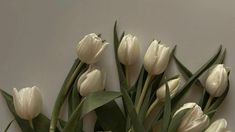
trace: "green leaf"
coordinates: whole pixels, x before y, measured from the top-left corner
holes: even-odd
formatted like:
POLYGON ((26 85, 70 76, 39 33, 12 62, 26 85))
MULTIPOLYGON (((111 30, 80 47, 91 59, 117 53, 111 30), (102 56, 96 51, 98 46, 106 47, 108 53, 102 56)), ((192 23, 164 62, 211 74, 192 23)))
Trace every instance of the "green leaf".
POLYGON ((81 71, 83 67, 84 63, 80 62, 79 59, 76 59, 71 69, 70 70, 70 71, 65 80, 56 99, 53 109, 51 118, 50 127, 50 131, 53 132, 55 130, 57 123, 59 114, 62 106, 70 90, 70 89, 78 75, 81 71))
POLYGON ((149 101, 150 102, 151 93, 151 89, 150 89, 151 88, 153 84, 151 84, 150 87, 147 91, 147 93, 146 94, 143 102, 139 113, 139 117, 142 122, 144 120, 148 109, 150 105, 149 101))
MULTIPOLYGON (((175 55, 174 57, 175 61, 178 67, 186 79, 187 79, 193 76, 193 73, 179 60, 175 55)), ((199 106, 203 109, 204 108, 207 101, 209 97, 209 96, 205 89, 201 83, 199 79, 197 79, 195 84, 199 87, 204 89, 203 92, 202 96, 201 97, 199 102, 199 106)))
MULTIPOLYGON (((19 125, 19 126, 23 132, 28 132, 33 131, 29 124, 30 123, 26 120, 22 119, 16 114, 13 102, 13 100, 12 96, 1 89, 0 90, 0 91, 4 98, 7 103, 9 109, 14 116, 16 121, 19 125)), ((44 132, 49 130, 50 121, 47 117, 42 114, 40 114, 35 118, 33 119, 33 123, 35 131, 36 132, 44 132)), ((55 130, 58 131, 58 129, 55 130)))
POLYGON ((203 65, 200 69, 196 71, 194 75, 190 77, 187 81, 182 87, 180 90, 172 100, 172 106, 175 106, 180 99, 187 93, 190 88, 202 73, 204 73, 209 67, 210 69, 210 66, 214 64, 214 63, 217 59, 219 55, 221 52, 222 46, 220 46, 219 49, 216 54, 212 57, 211 58, 208 62, 203 65))
POLYGON ((98 122, 105 131, 120 132, 124 132, 125 130, 125 118, 122 112, 119 107, 114 100, 96 109, 96 114, 98 118, 97 119, 98 122))
POLYGON ((178 128, 183 119, 184 116, 189 109, 185 109, 179 112, 174 116, 173 117, 169 126, 168 132, 173 132, 177 131, 178 128))
MULTIPOLYGON (((203 88, 204 90, 199 102, 199 105, 203 110, 205 106, 209 97, 209 95, 202 84, 201 83, 199 79, 196 80, 196 85, 199 87, 203 88)), ((189 78, 193 75, 191 71, 184 66, 176 56, 174 56, 174 58, 178 67, 182 70, 180 70, 183 74, 184 76, 185 74, 185 78, 189 78)), ((226 53, 226 49, 225 48, 223 52, 222 52, 214 63, 217 64, 223 63, 225 58, 226 53)))
POLYGON ((224 60, 226 56, 226 48, 225 48, 218 59, 217 58, 216 64, 223 64, 224 62, 224 60))
POLYGON ((15 119, 11 120, 4 131, 5 132, 7 132, 14 120, 15 119))
POLYGON ((63 129, 67 122, 61 119, 58 120, 61 128, 63 129))
POLYGON ((140 97, 142 88, 143 86, 143 82, 145 70, 143 66, 142 65, 141 71, 139 77, 137 81, 137 89, 136 87, 137 91, 136 89, 135 102, 135 106, 136 106, 140 97))
MULTIPOLYGON (((174 59, 177 65, 181 72, 184 76, 186 79, 187 79, 193 76, 193 73, 179 60, 174 54, 174 59)), ((198 78, 196 81, 196 85, 199 87, 203 87, 203 86, 198 78)))
POLYGON ((81 101, 81 97, 78 92, 77 87, 77 83, 81 75, 87 70, 87 66, 83 66, 85 67, 82 67, 82 70, 77 77, 73 84, 71 88, 71 90, 68 96, 68 116, 69 118, 72 113, 76 108, 80 102, 81 101))
POLYGON ((103 105, 108 103, 116 98, 121 96, 121 94, 120 92, 102 91, 103 92, 98 92, 92 93, 85 97, 84 97, 80 103, 76 108, 74 112, 73 112, 66 125, 64 128, 63 132, 70 132, 75 130, 77 123, 77 121, 83 117, 85 115, 99 107, 103 106, 103 105))
POLYGON ((135 132, 143 132, 145 131, 143 126, 138 117, 134 106, 132 100, 127 91, 128 88, 126 80, 120 63, 118 61, 117 54, 117 50, 119 42, 120 42, 118 38, 117 27, 117 22, 115 22, 113 34, 114 36, 114 46, 115 56, 117 67, 119 78, 121 90, 124 104, 125 108, 126 112, 127 111, 130 118, 135 132))
POLYGON ((171 100, 169 88, 168 82, 166 81, 165 85, 166 84, 165 101, 164 108, 163 121, 162 132, 168 132, 168 129, 171 118, 171 100))

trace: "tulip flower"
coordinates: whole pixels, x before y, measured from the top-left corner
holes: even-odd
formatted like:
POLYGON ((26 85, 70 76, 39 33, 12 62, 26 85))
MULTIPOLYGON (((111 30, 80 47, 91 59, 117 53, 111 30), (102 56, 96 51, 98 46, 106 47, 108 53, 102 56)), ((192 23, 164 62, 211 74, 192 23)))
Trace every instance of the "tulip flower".
POLYGON ((217 120, 210 125, 205 131, 206 132, 229 132, 229 130, 227 128, 227 121, 224 119, 219 119, 217 120))
POLYGON ((131 65, 135 64, 138 60, 140 55, 140 51, 139 44, 138 40, 136 36, 132 36, 131 34, 127 34, 129 35, 125 35, 121 41, 121 42, 118 48, 118 57, 120 62, 125 65, 131 65))
POLYGON ((91 93, 94 92, 100 91, 104 90, 105 80, 105 73, 100 70, 96 68, 92 68, 90 67, 86 72, 82 74, 77 83, 77 88, 81 96, 86 96, 91 93))
MULTIPOLYGON (((180 83, 180 79, 179 77, 175 79, 173 79, 167 82, 168 86, 169 86, 169 90, 171 98, 175 96, 178 91, 180 83)), ((161 87, 157 90, 156 95, 158 99, 164 101, 165 98, 166 84, 161 85, 163 86, 159 86, 161 87)))
POLYGON ((200 106, 199 106, 195 103, 186 103, 179 109, 175 112, 174 116, 178 114, 181 111, 187 109, 189 109, 183 117, 181 122, 177 130, 179 132, 200 132, 204 130, 209 124, 209 119, 207 115, 203 113, 200 106))
MULTIPOLYGON (((154 108, 158 105, 159 101, 163 101, 161 102, 165 101, 166 85, 166 84, 161 85, 163 86, 159 86, 161 87, 157 89, 156 96, 157 97, 155 101, 151 104, 146 114, 146 118, 154 108)), ((178 91, 180 83, 180 79, 179 77, 175 79, 173 79, 168 81, 167 83, 169 87, 169 90, 171 98, 175 96, 178 91)))
POLYGON ((152 75, 158 75, 164 72, 168 64, 170 56, 170 48, 165 46, 161 44, 156 40, 154 40, 151 44, 147 50, 147 51, 144 57, 144 66, 147 72, 152 75))
POLYGON ((79 59, 83 62, 87 64, 93 64, 97 62, 102 54, 104 50, 107 46, 108 44, 103 42, 101 38, 96 35, 95 33, 92 33, 87 35, 78 43, 77 48, 77 54, 79 59))
POLYGON ((211 71, 206 81, 206 88, 207 92, 211 95, 210 96, 214 97, 218 97, 222 95, 225 91, 227 87, 228 83, 228 76, 227 71, 223 64, 219 64, 215 66, 211 71))
POLYGON ((145 69, 148 73, 143 89, 141 93, 140 98, 137 104, 136 108, 137 114, 140 110, 140 108, 142 104, 147 91, 148 87, 153 75, 158 75, 164 72, 168 64, 170 56, 170 51, 169 47, 167 47, 161 44, 156 40, 154 40, 151 44, 147 50, 147 51, 144 57, 144 65, 145 69))
POLYGON ((33 127, 32 123, 32 119, 39 115, 42 109, 42 96, 38 87, 34 86, 31 88, 29 87, 21 89, 19 92, 15 87, 13 90, 13 101, 15 109, 16 112, 19 117, 26 120, 29 120, 31 127, 33 127))

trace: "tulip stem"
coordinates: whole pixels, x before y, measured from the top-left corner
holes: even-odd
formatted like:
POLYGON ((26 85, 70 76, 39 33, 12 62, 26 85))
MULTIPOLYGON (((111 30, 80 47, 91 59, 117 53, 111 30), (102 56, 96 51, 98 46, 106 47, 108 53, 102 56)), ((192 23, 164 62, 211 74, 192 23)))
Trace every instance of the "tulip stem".
POLYGON ((141 105, 142 105, 143 101, 145 96, 150 82, 152 77, 150 74, 148 74, 146 79, 145 82, 143 89, 141 93, 140 98, 137 105, 136 109, 137 115, 139 113, 141 105))
POLYGON ((150 113, 150 111, 151 113, 153 109, 158 105, 159 101, 159 99, 157 97, 156 99, 150 106, 146 114, 146 118, 150 113))
POLYGON ((212 102, 213 98, 214 97, 210 96, 204 109, 204 112, 206 112, 209 108, 212 102))
POLYGON ((76 78, 80 70, 83 65, 83 64, 81 61, 77 66, 75 70, 73 71, 71 75, 69 74, 66 79, 60 91, 58 96, 57 97, 53 110, 51 119, 49 131, 51 132, 55 132, 56 124, 57 124, 58 116, 60 112, 61 106, 63 105, 64 101, 65 100, 70 87, 71 87, 71 86, 76 78))
POLYGON ((126 79, 128 87, 130 87, 129 76, 129 67, 127 66, 125 66, 125 71, 126 79))
POLYGON ((30 119, 29 122, 30 127, 33 129, 34 132, 34 127, 32 119, 30 119))

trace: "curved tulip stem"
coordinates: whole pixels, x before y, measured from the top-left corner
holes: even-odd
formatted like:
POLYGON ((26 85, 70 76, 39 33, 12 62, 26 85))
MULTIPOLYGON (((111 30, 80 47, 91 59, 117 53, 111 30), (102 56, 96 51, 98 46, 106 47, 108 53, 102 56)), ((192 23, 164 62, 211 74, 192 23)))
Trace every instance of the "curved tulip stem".
POLYGON ((29 124, 30 126, 33 130, 34 132, 34 127, 32 119, 30 121, 29 119, 29 124))
POLYGON ((126 65, 125 67, 125 71, 126 79, 128 87, 130 87, 129 76, 129 66, 126 65))
POLYGON ((137 104, 136 110, 137 114, 139 113, 141 105, 142 105, 143 101, 145 96, 150 82, 152 77, 150 74, 148 74, 146 79, 145 82, 143 89, 141 93, 140 98, 137 104))
POLYGON ((80 62, 74 71, 71 75, 68 75, 68 79, 65 79, 68 81, 64 82, 64 83, 60 91, 58 96, 57 97, 53 110, 50 124, 49 132, 55 132, 55 130, 57 122, 61 107, 63 105, 64 101, 65 100, 70 87, 71 87, 71 86, 76 78, 80 70, 84 63, 80 62))
POLYGON ((159 101, 158 97, 150 106, 146 114, 146 118, 150 113, 150 111, 151 113, 153 109, 158 105, 159 101))
POLYGON ((214 97, 210 96, 204 109, 204 113, 205 111, 206 113, 209 108, 212 102, 213 98, 214 97))

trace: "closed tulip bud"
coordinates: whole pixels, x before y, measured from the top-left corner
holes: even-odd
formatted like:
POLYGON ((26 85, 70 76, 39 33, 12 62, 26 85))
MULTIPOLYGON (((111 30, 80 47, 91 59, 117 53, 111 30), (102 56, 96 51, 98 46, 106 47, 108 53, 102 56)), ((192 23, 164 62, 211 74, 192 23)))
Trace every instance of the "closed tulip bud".
POLYGON ((209 124, 209 119, 207 115, 203 113, 200 106, 199 106, 195 103, 186 103, 179 109, 175 112, 174 116, 178 114, 181 111, 187 109, 189 109, 183 117, 181 122, 177 130, 179 132, 200 132, 204 130, 209 124))
MULTIPOLYGON (((180 83, 180 79, 179 77, 175 79, 173 79, 167 82, 169 87, 169 90, 171 98, 175 96, 178 91, 180 83)), ((164 101, 165 97, 166 89, 166 84, 164 84, 157 90, 156 94, 157 98, 161 101, 164 101)))
POLYGON ((120 62, 125 65, 131 65, 135 64, 138 60, 140 55, 140 51, 139 44, 138 40, 136 36, 133 36, 130 34, 126 35, 125 35, 122 40, 118 48, 118 57, 120 62))
POLYGON ((219 119, 217 120, 210 125, 206 130, 205 132, 229 132, 229 130, 227 128, 227 121, 224 119, 219 119))
POLYGON ((92 33, 87 35, 78 43, 77 48, 77 54, 79 59, 83 62, 87 64, 92 64, 97 62, 102 54, 104 49, 105 49, 108 44, 107 43, 103 43, 102 39, 95 34, 96 33, 92 33))
POLYGON ((96 68, 89 68, 86 72, 82 74, 77 83, 77 88, 81 96, 86 96, 91 93, 104 90, 105 80, 105 73, 100 70, 96 68))
POLYGON ((42 108, 42 97, 39 88, 35 86, 34 86, 31 88, 29 87, 21 89, 19 92, 15 87, 13 90, 13 101, 16 113, 17 113, 20 118, 27 120, 31 120, 37 116, 41 112, 42 108))
POLYGON ((215 66, 211 71, 206 81, 206 91, 213 97, 218 97, 222 95, 225 91, 228 84, 228 76, 227 71, 223 64, 219 64, 215 66))
POLYGON ((151 75, 156 75, 160 74, 164 72, 168 64, 170 56, 170 48, 158 43, 157 39, 156 41, 155 39, 151 44, 147 50, 147 51, 144 57, 144 66, 147 72, 151 75))

